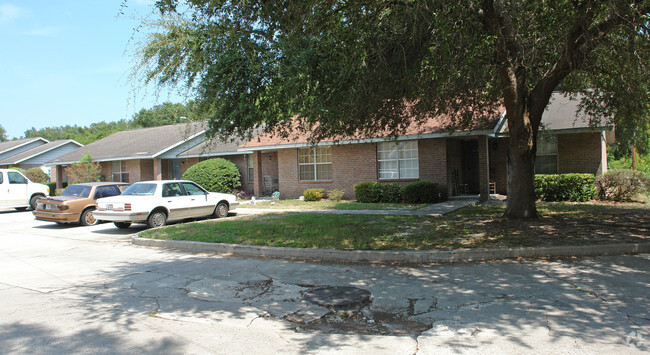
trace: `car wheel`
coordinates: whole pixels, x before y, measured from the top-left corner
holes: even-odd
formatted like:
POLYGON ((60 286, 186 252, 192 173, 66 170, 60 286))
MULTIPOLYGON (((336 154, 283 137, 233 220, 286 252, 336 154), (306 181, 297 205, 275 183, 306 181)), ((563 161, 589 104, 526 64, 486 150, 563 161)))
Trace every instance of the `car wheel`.
POLYGON ((15 208, 15 210, 20 212, 21 211, 26 211, 27 209, 27 207, 19 207, 15 208))
POLYGON ((88 209, 84 210, 80 217, 80 219, 79 223, 84 226, 88 226, 97 224, 98 220, 94 217, 93 213, 93 209, 88 209))
POLYGON ((228 204, 224 202, 220 202, 216 207, 214 211, 213 216, 217 218, 223 218, 228 216, 228 210, 229 212, 228 204))
POLYGON ((161 227, 165 225, 167 220, 167 216, 164 212, 160 211, 153 211, 155 212, 151 213, 147 219, 147 226, 150 228, 154 228, 161 227))
POLYGON ((131 224, 130 222, 114 222, 114 224, 117 228, 124 229, 129 228, 131 224))
POLYGON ((41 199, 45 196, 39 195, 34 195, 30 200, 30 206, 31 210, 35 210, 36 208, 38 198, 39 199, 41 199))

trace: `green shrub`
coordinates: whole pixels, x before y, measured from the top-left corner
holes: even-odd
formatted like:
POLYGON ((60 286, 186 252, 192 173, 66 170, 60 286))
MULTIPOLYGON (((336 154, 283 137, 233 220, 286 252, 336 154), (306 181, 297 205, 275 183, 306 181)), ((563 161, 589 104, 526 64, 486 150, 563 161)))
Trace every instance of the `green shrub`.
POLYGON ((404 186, 401 189, 401 195, 405 203, 434 203, 442 201, 442 194, 438 190, 437 183, 429 181, 417 181, 404 186))
POLYGON ((304 190, 303 194, 304 198, 304 201, 320 201, 323 197, 323 189, 321 188, 312 188, 304 190))
POLYGON ((354 185, 355 193, 355 198, 357 202, 366 203, 397 203, 401 202, 400 186, 396 183, 363 182, 354 185))
POLYGON ((537 198, 547 202, 560 201, 567 201, 582 202, 590 200, 594 198, 596 194, 596 189, 594 183, 594 176, 590 174, 541 174, 535 176, 535 192, 537 198))
POLYGON ((92 161, 92 156, 90 152, 87 152, 87 154, 84 154, 81 159, 80 162, 71 164, 64 169, 68 178, 69 183, 98 182, 102 180, 101 167, 99 163, 92 161))
POLYGON ((642 172, 631 170, 623 170, 613 169, 598 177, 596 184, 598 196, 599 199, 617 201, 629 201, 638 194, 645 193, 650 193, 650 177, 642 172))
POLYGON ((241 186, 241 175, 236 165, 232 162, 222 158, 216 158, 203 161, 190 167, 182 176, 182 179, 194 181, 209 191, 214 192, 230 193, 241 186))
POLYGON ((27 170, 25 174, 31 181, 38 183, 44 184, 49 182, 49 177, 41 168, 35 167, 27 170))
POLYGON ((345 193, 345 191, 343 190, 338 189, 334 189, 327 192, 327 198, 328 200, 338 202, 342 200, 345 193))

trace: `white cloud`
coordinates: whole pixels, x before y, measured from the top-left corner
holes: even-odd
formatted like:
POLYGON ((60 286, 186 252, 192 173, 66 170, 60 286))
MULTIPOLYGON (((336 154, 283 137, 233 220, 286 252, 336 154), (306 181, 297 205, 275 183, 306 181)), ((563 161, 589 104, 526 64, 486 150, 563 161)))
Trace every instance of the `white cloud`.
POLYGON ((23 32, 23 34, 30 36, 41 37, 54 37, 63 30, 59 27, 55 27, 49 26, 47 27, 37 27, 23 32))
POLYGON ((28 10, 19 7, 11 4, 0 4, 0 24, 3 23, 9 22, 15 19, 22 17, 28 13, 28 10))

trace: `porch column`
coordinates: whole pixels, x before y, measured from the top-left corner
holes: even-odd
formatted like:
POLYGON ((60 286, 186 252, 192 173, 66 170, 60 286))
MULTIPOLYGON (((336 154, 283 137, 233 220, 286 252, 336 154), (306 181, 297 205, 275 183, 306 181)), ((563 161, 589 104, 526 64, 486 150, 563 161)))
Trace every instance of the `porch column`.
POLYGON ((479 181, 480 197, 480 201, 484 202, 489 200, 489 184, 490 180, 489 171, 489 155, 488 136, 479 136, 478 139, 479 170, 479 181))
POLYGON ((253 192, 254 196, 258 197, 262 196, 262 190, 263 184, 262 179, 262 166, 261 151, 253 151, 253 174, 254 190, 253 192))
POLYGON ((163 160, 154 158, 153 161, 153 179, 156 180, 162 180, 162 161, 163 160))

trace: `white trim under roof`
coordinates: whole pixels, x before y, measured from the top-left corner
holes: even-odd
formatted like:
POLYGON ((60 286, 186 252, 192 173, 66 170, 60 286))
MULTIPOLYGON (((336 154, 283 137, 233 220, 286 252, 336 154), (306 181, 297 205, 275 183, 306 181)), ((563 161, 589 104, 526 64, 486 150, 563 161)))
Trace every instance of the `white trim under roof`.
POLYGON ((373 143, 398 140, 396 141, 416 140, 438 138, 444 138, 456 136, 458 137, 479 136, 484 136, 495 137, 494 130, 490 129, 484 130, 448 133, 447 132, 427 134, 407 135, 394 138, 389 138, 385 137, 381 138, 354 139, 350 140, 334 141, 325 141, 314 144, 306 142, 300 143, 269 145, 239 148, 238 152, 249 151, 260 151, 293 148, 301 148, 315 146, 322 146, 341 145, 354 144, 373 143))
MULTIPOLYGON (((166 153, 173 149, 178 147, 189 142, 194 139, 202 135, 205 135, 206 129, 203 129, 195 134, 175 144, 164 149, 159 152, 155 153, 152 157, 157 157, 166 153)), ((197 145, 203 142, 202 140, 201 142, 197 143, 197 145)))
POLYGON ((189 155, 179 155, 178 158, 179 159, 195 158, 212 157, 227 156, 238 155, 251 154, 254 152, 251 150, 239 150, 235 151, 228 152, 210 153, 193 154, 189 155))

